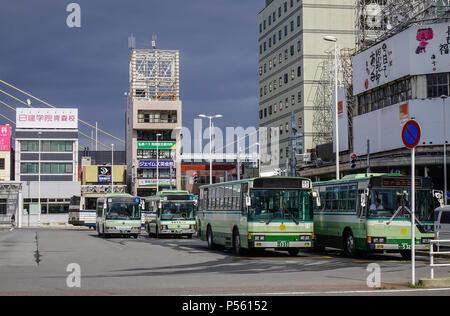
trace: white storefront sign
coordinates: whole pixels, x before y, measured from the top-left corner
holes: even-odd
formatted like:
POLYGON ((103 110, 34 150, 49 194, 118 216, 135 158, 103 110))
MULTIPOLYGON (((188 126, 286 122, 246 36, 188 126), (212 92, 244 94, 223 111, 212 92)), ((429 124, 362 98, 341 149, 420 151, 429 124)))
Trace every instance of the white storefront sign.
POLYGON ((78 129, 78 109, 74 109, 60 108, 56 109, 50 108, 17 108, 16 115, 16 128, 28 128, 71 129, 78 129))
POLYGON ((449 51, 450 39, 450 23, 442 23, 438 24, 415 26, 408 29, 356 55, 353 59, 353 94, 357 95, 408 75, 415 75, 450 72, 450 55, 449 51))

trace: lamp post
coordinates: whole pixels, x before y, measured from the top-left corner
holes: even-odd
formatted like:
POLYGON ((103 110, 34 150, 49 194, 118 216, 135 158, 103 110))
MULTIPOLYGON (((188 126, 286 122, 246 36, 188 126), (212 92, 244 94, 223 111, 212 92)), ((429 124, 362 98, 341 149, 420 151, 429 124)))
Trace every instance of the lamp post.
POLYGON ((38 162, 38 209, 39 207, 38 214, 38 226, 42 225, 41 224, 41 211, 42 213, 41 206, 41 153, 42 149, 41 142, 41 138, 42 132, 38 132, 38 149, 39 153, 38 162))
POLYGON ((443 139, 444 159, 444 197, 445 205, 447 205, 447 168, 446 149, 446 112, 445 110, 446 100, 448 96, 444 95, 441 95, 442 102, 443 106, 443 139))
POLYGON ((336 156, 336 179, 338 180, 340 179, 339 160, 339 134, 338 111, 338 60, 337 53, 338 55, 337 46, 337 38, 333 36, 325 36, 322 38, 326 41, 334 42, 335 58, 335 122, 336 156))
POLYGON ((160 137, 163 135, 159 133, 156 134, 157 142, 157 158, 156 162, 157 172, 157 179, 156 190, 156 194, 159 190, 159 137, 160 137))
POLYGON ((113 175, 114 159, 114 144, 111 144, 112 153, 111 170, 111 194, 114 194, 114 182, 113 175))
POLYGON ((203 115, 205 114, 200 114, 199 117, 204 118, 208 118, 210 121, 210 184, 212 184, 212 159, 213 161, 212 154, 212 146, 213 148, 212 138, 213 128, 212 119, 216 118, 220 118, 223 117, 223 116, 219 114, 211 116, 203 115))

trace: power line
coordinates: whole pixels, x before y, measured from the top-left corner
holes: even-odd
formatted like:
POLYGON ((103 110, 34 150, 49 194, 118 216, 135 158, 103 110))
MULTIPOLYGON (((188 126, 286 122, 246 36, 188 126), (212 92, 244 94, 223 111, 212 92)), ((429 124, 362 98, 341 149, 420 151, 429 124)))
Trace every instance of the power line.
MULTIPOLYGON (((0 80, 0 82, 24 94, 40 102, 49 107, 57 109, 56 108, 56 107, 32 95, 8 83, 2 80, 0 80)), ((125 141, 111 134, 80 119, 78 119, 78 121, 88 126, 97 130, 106 135, 111 137, 124 144, 125 144, 125 141)), ((28 106, 29 105, 23 102, 24 101, 18 100, 22 103, 27 105, 28 106)), ((5 92, 1 90, 0 90, 0 92, 5 92)), ((12 97, 12 96, 8 94, 6 95, 8 95, 12 97)), ((15 100, 16 98, 13 97, 15 100)))

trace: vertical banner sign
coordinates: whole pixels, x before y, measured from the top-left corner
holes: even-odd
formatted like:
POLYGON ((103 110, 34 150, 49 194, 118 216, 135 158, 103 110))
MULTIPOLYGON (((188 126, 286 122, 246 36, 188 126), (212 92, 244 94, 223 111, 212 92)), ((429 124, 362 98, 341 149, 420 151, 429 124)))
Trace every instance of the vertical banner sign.
POLYGON ((421 130, 419 124, 414 120, 409 120, 404 126, 402 132, 402 139, 404 144, 407 148, 411 149, 411 210, 411 253, 412 275, 412 280, 411 282, 414 286, 415 282, 415 147, 419 144, 421 136, 421 130))
POLYGON ((11 138, 11 127, 8 125, 0 125, 0 151, 9 151, 11 150, 11 146, 10 142, 11 138))

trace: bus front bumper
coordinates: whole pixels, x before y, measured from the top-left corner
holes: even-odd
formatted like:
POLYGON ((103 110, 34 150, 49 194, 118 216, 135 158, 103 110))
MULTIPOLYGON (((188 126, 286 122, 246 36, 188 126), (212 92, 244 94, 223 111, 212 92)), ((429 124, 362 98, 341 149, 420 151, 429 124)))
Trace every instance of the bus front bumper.
POLYGON ((124 234, 140 234, 141 228, 142 227, 115 227, 107 228, 105 227, 104 233, 107 234, 115 234, 119 235, 124 234))
POLYGON ((313 242, 311 241, 259 241, 252 241, 254 242, 249 242, 249 246, 252 248, 287 248, 285 249, 292 248, 312 248, 313 246, 313 242))
MULTIPOLYGON (((411 250, 411 245, 409 244, 400 245, 398 244, 368 244, 368 248, 373 251, 380 250, 399 250, 397 251, 411 250)), ((430 249, 430 245, 428 244, 416 244, 415 247, 416 250, 428 250, 430 249)))
POLYGON ((196 233, 196 230, 194 229, 181 229, 177 230, 165 229, 164 230, 160 230, 159 233, 161 235, 191 235, 196 233))

